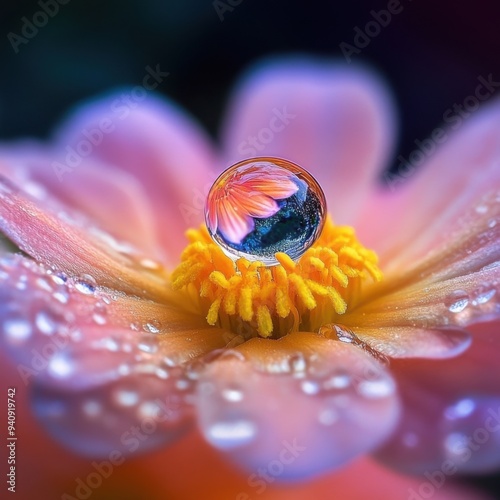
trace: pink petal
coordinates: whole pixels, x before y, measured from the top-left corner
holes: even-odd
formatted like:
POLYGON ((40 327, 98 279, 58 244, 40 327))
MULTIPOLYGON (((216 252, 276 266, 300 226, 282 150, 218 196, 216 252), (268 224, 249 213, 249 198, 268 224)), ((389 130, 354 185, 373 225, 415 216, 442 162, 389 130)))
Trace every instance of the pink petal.
POLYGON ((33 382, 59 390, 84 390, 117 381, 124 375, 147 374, 166 379, 171 368, 226 345, 232 337, 225 332, 208 326, 203 318, 180 312, 171 307, 98 289, 91 292, 81 288, 78 283, 59 274, 55 274, 30 260, 18 256, 0 261, 0 323, 2 334, 0 341, 12 358, 18 362, 18 373, 25 384, 33 382))
POLYGON ((57 174, 55 165, 64 163, 64 153, 54 151, 32 142, 23 141, 0 150, 0 170, 8 178, 34 196, 42 200, 49 196, 56 197, 68 206, 86 213, 111 234, 118 238, 129 242, 152 256, 161 256, 153 222, 150 203, 142 187, 134 177, 107 164, 86 159, 81 165, 71 171, 57 174))
POLYGON ((257 470, 279 456, 287 460, 287 466, 280 474, 280 481, 308 477, 339 467, 359 455, 370 451, 383 441, 392 430, 398 419, 398 402, 392 379, 376 361, 360 349, 322 338, 314 334, 301 333, 288 335, 279 341, 257 340, 244 343, 240 352, 228 353, 208 366, 200 379, 196 401, 200 428, 208 442, 225 453, 230 460, 247 470, 257 470), (299 349, 307 351, 304 355, 299 349))
POLYGON ((433 247, 440 243, 462 213, 484 194, 500 187, 500 102, 488 104, 464 121, 455 132, 444 126, 446 140, 442 145, 428 140, 432 152, 425 155, 426 161, 421 168, 405 168, 396 181, 388 181, 384 191, 378 190, 365 204, 356 225, 362 241, 377 250, 381 256, 383 265, 389 263, 396 267, 404 267, 433 247))
POLYGON ((391 100, 386 90, 373 74, 364 70, 347 68, 343 65, 323 61, 313 62, 301 59, 287 59, 259 65, 241 82, 230 105, 224 128, 223 141, 228 162, 232 163, 251 156, 278 156, 294 161, 312 173, 324 189, 332 215, 340 223, 351 222, 361 201, 387 160, 394 140, 394 116, 391 100))
POLYGON ((237 244, 241 243, 244 238, 254 229, 254 220, 245 213, 237 212, 233 203, 232 202, 232 197, 229 197, 220 201, 218 205, 217 204, 218 229, 228 241, 237 244))
POLYGON ((128 248, 122 249, 112 237, 94 227, 75 218, 66 211, 51 211, 45 203, 43 208, 33 200, 26 196, 15 186, 5 179, 0 178, 0 229, 20 248, 40 262, 53 269, 64 272, 72 276, 133 295, 152 298, 165 303, 167 295, 167 280, 161 272, 161 266, 157 264, 156 272, 149 272, 150 261, 143 261, 142 267, 135 255, 131 254, 128 248))
POLYGON ((171 441, 189 427, 191 410, 187 400, 192 397, 193 383, 179 365, 225 346, 229 340, 222 330, 209 327, 203 319, 179 313, 168 307, 100 290, 92 292, 81 289, 71 280, 47 271, 32 261, 18 256, 3 259, 0 268, 0 343, 16 366, 18 380, 34 390, 34 406, 37 417, 55 438, 75 451, 93 456, 108 456, 113 449, 125 454, 148 450, 171 441), (133 426, 138 426, 148 437, 147 442, 134 445, 133 426))
POLYGON ((500 456, 498 452, 500 445, 500 366, 498 362, 500 343, 498 336, 500 325, 499 321, 472 327, 474 341, 470 349, 459 357, 437 363, 430 361, 395 361, 393 367, 401 388, 404 404, 404 413, 396 433, 380 453, 380 458, 391 465, 404 470, 432 475, 437 480, 443 477, 443 467, 454 470, 453 474, 480 473, 495 470, 500 467, 500 456))
POLYGON ((218 169, 215 158, 207 137, 191 119, 171 102, 150 94, 141 102, 133 101, 129 107, 122 102, 122 96, 130 93, 124 92, 98 98, 81 105, 60 127, 56 142, 63 152, 68 147, 76 148, 85 139, 84 132, 98 128, 103 119, 111 120, 112 130, 104 135, 101 143, 94 148, 88 158, 101 160, 134 175, 141 183, 148 194, 155 213, 155 227, 161 243, 172 259, 177 258, 185 244, 182 234, 185 228, 202 222, 205 197, 218 169))
POLYGON ((272 198, 259 192, 252 191, 236 187, 227 200, 232 203, 232 205, 239 208, 252 217, 261 218, 267 218, 279 211, 279 207, 275 200, 272 198))
POLYGON ((360 306, 354 309, 351 316, 346 316, 346 324, 354 325, 361 320, 364 327, 388 327, 403 326, 432 329, 442 327, 465 326, 475 323, 488 321, 499 317, 500 279, 498 269, 500 257, 500 205, 498 196, 494 193, 484 197, 472 207, 471 212, 461 217, 457 223, 458 229, 446 238, 442 247, 434 249, 426 258, 412 268, 389 273, 384 283, 374 287, 360 306))

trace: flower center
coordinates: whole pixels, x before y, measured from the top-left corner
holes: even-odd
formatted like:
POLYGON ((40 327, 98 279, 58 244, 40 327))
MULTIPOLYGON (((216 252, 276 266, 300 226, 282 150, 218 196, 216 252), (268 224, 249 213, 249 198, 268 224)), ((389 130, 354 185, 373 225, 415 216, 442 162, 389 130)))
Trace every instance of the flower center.
POLYGON ((353 228, 346 226, 335 226, 328 216, 320 237, 294 262, 286 253, 278 252, 274 256, 278 264, 269 268, 259 261, 251 262, 245 258, 240 258, 234 263, 212 239, 206 228, 191 229, 186 233, 190 243, 182 253, 181 262, 171 275, 172 287, 185 296, 185 303, 206 317, 208 323, 228 330, 246 339, 253 337, 278 338, 296 331, 317 331, 323 325, 336 322, 350 308, 354 307, 365 280, 381 281, 383 275, 377 265, 377 254, 363 246, 357 239, 353 228))

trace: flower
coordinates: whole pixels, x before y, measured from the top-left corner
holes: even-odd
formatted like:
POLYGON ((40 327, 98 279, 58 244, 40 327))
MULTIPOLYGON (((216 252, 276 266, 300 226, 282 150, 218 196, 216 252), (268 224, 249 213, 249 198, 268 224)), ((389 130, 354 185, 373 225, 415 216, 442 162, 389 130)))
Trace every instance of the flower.
MULTIPOLYGON (((288 61, 258 69, 235 93, 224 134, 225 153, 217 157, 202 134, 175 106, 152 97, 118 108, 116 94, 83 106, 63 124, 52 146, 24 143, 3 148, 0 193, 0 228, 26 255, 4 255, 0 268, 2 341, 22 380, 33 385, 32 403, 36 417, 57 440, 85 455, 108 457, 111 449, 122 456, 154 449, 177 439, 197 423, 206 441, 244 469, 255 472, 276 462, 273 475, 285 479, 305 478, 340 467, 360 455, 376 451, 378 458, 391 466, 413 472, 440 471, 444 460, 451 460, 457 473, 497 468, 500 416, 496 329, 498 325, 499 191, 498 102, 472 116, 408 182, 390 178, 400 189, 382 192, 375 179, 389 156, 393 119, 389 98, 382 85, 366 72, 321 63, 288 61), (344 237, 348 251, 335 250, 340 270, 354 285, 330 302, 320 300, 323 286, 283 257, 280 264, 302 301, 290 297, 298 312, 292 333, 266 305, 263 289, 255 285, 250 299, 258 299, 257 328, 252 327, 253 316, 230 314, 243 322, 225 324, 216 292, 232 279, 217 265, 210 272, 215 290, 205 289, 191 262, 192 279, 172 287, 172 271, 180 262, 183 228, 202 219, 203 181, 211 185, 210 169, 240 161, 250 145, 270 155, 285 157, 309 169, 323 186, 335 223, 355 226, 356 232, 326 223, 322 243, 344 237), (274 127, 272 142, 261 132, 276 117, 284 127, 274 127), (382 281, 367 287, 364 279, 370 273, 378 280, 378 266, 385 275, 382 281), (315 301, 308 306, 307 289, 315 301)), ((214 252, 197 232, 189 233, 201 252, 214 252)), ((220 254, 195 262, 227 265, 220 254)))

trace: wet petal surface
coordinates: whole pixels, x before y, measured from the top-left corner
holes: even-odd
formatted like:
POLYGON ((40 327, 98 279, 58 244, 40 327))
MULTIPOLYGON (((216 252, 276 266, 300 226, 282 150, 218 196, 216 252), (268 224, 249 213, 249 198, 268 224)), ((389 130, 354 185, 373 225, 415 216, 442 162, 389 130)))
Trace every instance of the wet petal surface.
POLYGON ((380 364, 361 350, 311 334, 291 334, 279 341, 256 339, 243 344, 238 351, 229 352, 207 366, 199 381, 196 401, 200 428, 208 442, 226 454, 244 469, 251 470, 270 464, 283 470, 279 473, 284 480, 311 476, 342 465, 355 457, 376 447, 391 431, 397 420, 399 413, 395 384, 380 364))

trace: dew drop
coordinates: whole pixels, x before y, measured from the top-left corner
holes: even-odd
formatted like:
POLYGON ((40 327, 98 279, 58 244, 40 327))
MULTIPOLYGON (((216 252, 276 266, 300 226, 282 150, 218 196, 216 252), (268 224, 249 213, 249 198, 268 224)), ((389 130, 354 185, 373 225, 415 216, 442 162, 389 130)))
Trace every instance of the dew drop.
POLYGON ((124 407, 130 407, 135 405, 138 403, 139 399, 137 392, 129 390, 119 389, 121 390, 116 391, 114 395, 116 402, 120 405, 124 407))
POLYGON ((52 296, 54 299, 63 304, 67 304, 69 300, 69 296, 67 292, 62 290, 60 290, 53 293, 52 296))
POLYGON ((205 218, 209 234, 227 256, 234 260, 243 257, 250 261, 260 261, 269 266, 279 264, 274 255, 278 252, 284 252, 295 261, 314 243, 321 233, 326 217, 326 202, 324 194, 318 182, 303 168, 289 161, 271 157, 261 157, 242 161, 228 168, 216 180, 208 193, 205 209, 205 218), (246 192, 251 192, 251 200, 244 200, 246 192))
POLYGON ((157 262, 151 259, 146 258, 142 258, 139 263, 143 268, 152 270, 156 270, 160 268, 160 264, 157 262))
POLYGON ((337 412, 335 410, 327 408, 328 409, 325 409, 321 410, 318 416, 318 420, 322 425, 326 426, 330 426, 332 425, 338 420, 339 416, 337 412))
POLYGON ((74 370, 74 366, 67 354, 58 352, 51 359, 48 366, 48 370, 51 375, 56 378, 65 378, 69 376, 74 370))
POLYGON ((89 417, 93 418, 99 416, 101 412, 102 408, 100 403, 98 401, 92 400, 86 400, 82 405, 82 409, 84 413, 85 414, 89 417))
POLYGON ((291 355, 288 361, 290 368, 291 372, 296 376, 304 376, 307 368, 307 361, 302 353, 297 353, 292 355, 291 355))
POLYGON ((344 389, 350 386, 351 382, 351 376, 346 373, 338 373, 325 380, 323 383, 323 388, 326 390, 333 390, 344 389))
POLYGON ((52 275, 51 278, 57 285, 62 285, 66 283, 67 281, 67 276, 66 274, 62 272, 58 272, 58 273, 52 275))
POLYGON ((459 401, 453 405, 446 408, 444 413, 447 420, 454 420, 467 417, 475 410, 476 406, 475 402, 471 399, 466 398, 459 401))
POLYGON ((143 326, 143 330, 150 333, 156 334, 160 333, 161 325, 161 323, 157 320, 151 320, 151 321, 144 324, 143 326))
POLYGON ((158 342, 156 338, 152 338, 148 336, 144 336, 138 343, 137 346, 140 351, 150 354, 157 352, 158 348, 158 342))
POLYGON ((473 305, 481 305, 485 304, 491 300, 496 294, 496 289, 489 285, 483 285, 474 291, 472 298, 473 305))
POLYGON ((27 340, 31 337, 32 332, 32 328, 30 323, 26 320, 21 318, 12 318, 4 321, 3 326, 4 331, 8 341, 12 344, 20 344, 27 340))
POLYGON ((461 312, 468 306, 469 302, 469 296, 466 291, 460 290, 455 291, 446 298, 444 302, 449 311, 453 313, 457 313, 461 312))
POLYGON ((226 401, 236 403, 236 402, 240 402, 243 400, 244 396, 243 392, 240 389, 236 388, 226 388, 222 390, 222 396, 226 401))
POLYGON ((103 315, 102 314, 94 313, 92 316, 93 321, 98 325, 105 325, 107 321, 106 317, 103 315))
POLYGON ((219 448, 228 449, 241 446, 250 443, 256 437, 257 429, 253 422, 246 420, 233 420, 235 421, 216 422, 209 427, 207 432, 209 440, 219 447, 219 448))
POLYGON ((138 331, 140 330, 140 326, 138 322, 131 322, 130 325, 130 329, 134 331, 138 331))
POLYGON ((320 390, 320 386, 318 382, 317 381, 309 380, 303 380, 300 385, 303 392, 308 395, 313 395, 318 394, 320 390))
POLYGON ((176 381, 175 385, 178 390, 181 391, 187 390, 190 386, 190 382, 188 380, 184 379, 180 379, 176 381))
POLYGON ((391 379, 386 377, 387 378, 383 378, 372 380, 362 380, 358 385, 358 392, 363 396, 367 398, 374 399, 387 397, 394 393, 395 387, 394 383, 391 379))
POLYGON ((47 280, 48 279, 42 278, 44 277, 40 277, 36 279, 36 285, 41 289, 50 293, 53 291, 51 286, 47 280))
POLYGON ((35 321, 36 326, 40 332, 46 335, 51 335, 55 332, 57 327, 57 323, 54 319, 49 313, 44 311, 41 311, 36 314, 35 321))
POLYGON ((95 279, 89 275, 84 275, 75 281, 75 288, 80 292, 87 295, 91 295, 95 292, 97 284, 95 279))
POLYGON ((488 210, 488 209, 487 205, 481 204, 482 205, 477 205, 475 209, 478 214, 483 214, 487 212, 488 210))

